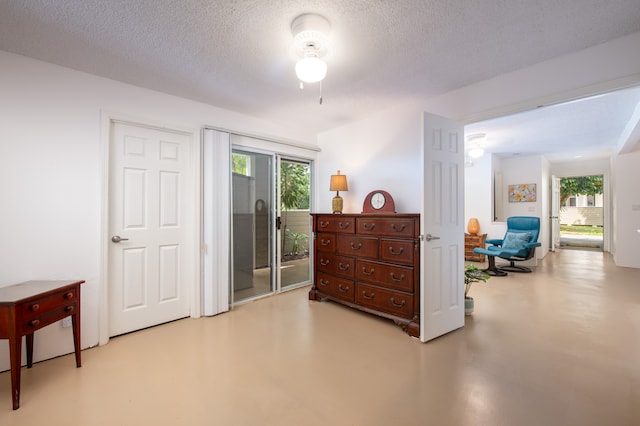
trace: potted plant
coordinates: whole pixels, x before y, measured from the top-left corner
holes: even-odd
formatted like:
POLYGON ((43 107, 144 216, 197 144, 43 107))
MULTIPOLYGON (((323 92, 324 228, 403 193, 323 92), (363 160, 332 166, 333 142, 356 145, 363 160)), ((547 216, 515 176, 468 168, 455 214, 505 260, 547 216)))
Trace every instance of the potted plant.
POLYGON ((465 267, 464 281, 465 285, 464 298, 465 296, 465 315, 472 315, 474 308, 474 299, 468 295, 471 285, 475 282, 485 282, 491 277, 486 273, 480 269, 476 266, 471 264, 466 264, 465 267))

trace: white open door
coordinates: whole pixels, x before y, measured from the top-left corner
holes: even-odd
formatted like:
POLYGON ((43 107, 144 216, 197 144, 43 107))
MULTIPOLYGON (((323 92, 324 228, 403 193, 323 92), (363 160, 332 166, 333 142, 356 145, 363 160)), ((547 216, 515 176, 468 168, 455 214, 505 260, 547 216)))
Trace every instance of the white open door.
POLYGON ((552 182, 551 201, 551 245, 550 250, 553 252, 560 247, 560 224, 559 220, 560 208, 560 179, 553 175, 551 181, 552 182))
POLYGON ((422 200, 421 229, 423 237, 421 244, 421 341, 425 342, 464 326, 464 205, 463 189, 464 131, 462 124, 425 112, 423 126, 424 195, 422 200))

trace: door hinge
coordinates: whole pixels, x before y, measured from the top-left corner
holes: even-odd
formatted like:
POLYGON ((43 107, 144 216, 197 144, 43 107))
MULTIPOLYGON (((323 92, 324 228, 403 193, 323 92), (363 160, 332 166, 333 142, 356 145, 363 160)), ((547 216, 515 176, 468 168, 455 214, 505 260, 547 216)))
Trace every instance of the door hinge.
POLYGON ((281 218, 279 215, 276 219, 276 226, 277 230, 280 230, 281 228, 281 218))

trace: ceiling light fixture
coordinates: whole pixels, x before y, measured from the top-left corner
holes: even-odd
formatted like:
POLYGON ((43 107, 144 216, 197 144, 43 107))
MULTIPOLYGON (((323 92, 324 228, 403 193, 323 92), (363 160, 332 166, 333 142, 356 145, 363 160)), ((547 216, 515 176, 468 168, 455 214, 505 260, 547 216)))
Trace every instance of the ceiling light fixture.
MULTIPOLYGON (((320 82, 326 77, 327 71, 327 63, 321 58, 325 56, 328 50, 330 27, 329 21, 320 15, 312 14, 303 14, 294 19, 291 25, 291 29, 294 41, 294 48, 297 55, 302 58, 296 63, 295 69, 297 77, 301 82, 299 87, 303 88, 303 82, 310 83, 320 82)), ((322 94, 320 94, 320 103, 322 103, 322 94)))
POLYGON ((478 159, 484 155, 484 150, 482 147, 483 142, 486 140, 486 133, 475 133, 467 136, 467 141, 472 147, 468 152, 468 156, 473 159, 478 159))

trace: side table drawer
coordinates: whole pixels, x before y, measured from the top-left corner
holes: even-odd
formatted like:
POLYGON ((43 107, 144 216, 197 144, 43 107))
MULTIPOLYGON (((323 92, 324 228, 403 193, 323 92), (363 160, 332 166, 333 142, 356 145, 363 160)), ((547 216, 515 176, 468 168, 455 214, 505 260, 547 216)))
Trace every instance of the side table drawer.
POLYGON ((36 317, 41 313, 61 307, 68 306, 70 302, 77 301, 78 295, 72 290, 59 292, 33 302, 22 303, 19 308, 22 318, 27 319, 36 317))
POLYGON ((60 320, 77 312, 77 301, 71 301, 61 306, 45 311, 38 315, 30 318, 22 318, 21 330, 25 332, 34 331, 60 320))

